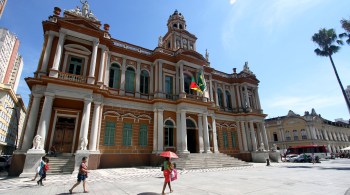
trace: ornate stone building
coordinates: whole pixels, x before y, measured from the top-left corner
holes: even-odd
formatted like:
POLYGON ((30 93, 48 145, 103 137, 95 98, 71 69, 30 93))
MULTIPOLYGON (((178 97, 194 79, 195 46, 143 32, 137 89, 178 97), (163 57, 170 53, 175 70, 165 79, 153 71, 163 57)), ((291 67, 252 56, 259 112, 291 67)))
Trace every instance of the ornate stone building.
POLYGON ((32 92, 29 107, 29 115, 26 125, 26 129, 21 150, 17 152, 13 173, 21 173, 24 166, 24 173, 36 165, 28 163, 30 158, 35 162, 54 145, 59 153, 78 155, 82 153, 89 156, 89 168, 97 168, 144 165, 150 165, 161 151, 171 150, 179 154, 194 153, 222 153, 250 160, 250 151, 255 151, 262 142, 268 150, 268 142, 264 124, 265 115, 262 111, 258 93, 258 80, 246 63, 242 71, 237 73, 235 67, 232 73, 226 73, 216 70, 210 66, 208 52, 205 57, 196 51, 197 37, 188 31, 184 16, 177 11, 170 15, 167 25, 169 31, 158 40, 158 47, 151 50, 110 37, 108 24, 101 25, 100 21, 94 16, 86 3, 83 7, 65 11, 62 16, 59 8, 55 8, 54 14, 42 23, 45 36, 44 46, 37 70, 33 77, 25 79, 32 92), (203 94, 190 89, 191 77, 197 77, 203 71, 207 87, 203 94))
POLYGON ((340 149, 350 146, 350 125, 346 123, 340 122, 333 122, 323 118, 319 115, 312 109, 311 113, 305 112, 304 117, 294 113, 293 111, 289 111, 288 115, 269 119, 265 120, 270 144, 276 144, 279 148, 285 152, 288 147, 293 146, 316 145, 324 145, 329 153, 336 153, 340 152, 340 149))

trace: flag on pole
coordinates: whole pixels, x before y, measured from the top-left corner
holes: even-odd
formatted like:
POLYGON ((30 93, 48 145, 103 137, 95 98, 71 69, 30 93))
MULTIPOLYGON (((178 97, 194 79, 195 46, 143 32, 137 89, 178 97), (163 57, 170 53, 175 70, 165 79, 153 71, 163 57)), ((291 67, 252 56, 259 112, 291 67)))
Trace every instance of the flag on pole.
POLYGON ((206 82, 204 76, 203 71, 199 72, 199 74, 197 84, 199 87, 201 91, 201 93, 205 93, 204 92, 206 89, 206 82))
POLYGON ((190 85, 190 89, 195 90, 201 92, 201 91, 195 80, 195 79, 192 75, 192 80, 190 85))

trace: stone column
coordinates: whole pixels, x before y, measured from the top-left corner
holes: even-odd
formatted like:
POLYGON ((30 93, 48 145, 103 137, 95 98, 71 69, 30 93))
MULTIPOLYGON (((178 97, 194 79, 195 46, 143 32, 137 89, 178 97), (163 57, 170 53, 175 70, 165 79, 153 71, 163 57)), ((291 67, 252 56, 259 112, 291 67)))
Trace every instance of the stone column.
POLYGON ((158 113, 157 117, 158 121, 157 120, 158 132, 158 153, 162 152, 164 149, 164 133, 163 112, 165 110, 161 109, 158 109, 158 113))
POLYGON ((84 107, 81 124, 79 140, 79 150, 87 150, 88 142, 88 133, 90 118, 90 112, 92 99, 90 98, 85 98, 84 101, 84 107))
POLYGON ((213 141, 214 153, 219 153, 218 147, 217 132, 216 125, 215 116, 212 116, 212 121, 213 137, 213 141))
POLYGON ((225 85, 226 84, 222 83, 222 87, 223 97, 223 104, 225 111, 228 106, 227 103, 226 92, 225 85))
POLYGON ((37 120, 40 104, 41 97, 44 96, 41 94, 32 94, 33 98, 32 104, 31 107, 26 126, 23 142, 21 150, 26 151, 31 147, 34 136, 37 120))
POLYGON ((141 62, 139 61, 137 62, 136 77, 135 81, 136 83, 136 90, 135 97, 140 98, 140 83, 141 67, 141 62))
POLYGON ((176 115, 176 132, 177 142, 176 140, 177 146, 177 152, 179 153, 183 153, 184 148, 183 150, 182 146, 183 144, 182 141, 182 135, 183 137, 182 133, 181 112, 177 112, 176 115))
POLYGON ((126 60, 127 59, 123 58, 122 67, 121 73, 122 72, 121 76, 120 91, 120 95, 124 95, 125 93, 125 80, 126 64, 126 60))
MULTIPOLYGON (((186 95, 184 87, 184 73, 183 68, 184 64, 182 63, 180 63, 180 98, 184 98, 186 95)), ((187 148, 186 149, 187 151, 187 148)))
POLYGON ((150 81, 149 94, 154 94, 154 64, 151 64, 150 67, 150 81))
POLYGON ((51 68, 49 77, 53 77, 57 78, 58 76, 59 67, 62 53, 64 41, 65 40, 65 36, 66 34, 64 32, 60 31, 59 33, 59 37, 58 44, 57 44, 55 56, 52 69, 51 68))
POLYGON ((240 87, 235 85, 234 87, 236 92, 237 92, 237 99, 238 103, 237 107, 237 111, 240 111, 238 110, 242 107, 241 98, 241 94, 239 88, 240 90, 240 87))
POLYGON ((110 61, 111 57, 108 51, 107 56, 107 62, 105 72, 104 81, 104 85, 108 87, 109 87, 109 83, 110 67, 110 63, 111 65, 110 61))
POLYGON ((96 62, 98 47, 99 43, 98 40, 94 40, 93 43, 93 50, 91 60, 89 73, 88 80, 88 84, 94 84, 95 80, 95 74, 94 76, 95 72, 96 62))
POLYGON ((100 86, 103 85, 103 73, 106 71, 104 71, 105 69, 105 65, 106 67, 105 63, 106 49, 107 49, 106 46, 102 46, 101 49, 101 56, 99 70, 98 80, 97 84, 100 86))
POLYGON ((243 151, 246 151, 244 152, 248 151, 247 137, 246 132, 245 125, 243 121, 241 123, 242 134, 243 144, 243 151))
POLYGON ((212 76, 210 73, 209 78, 209 83, 210 97, 210 101, 213 102, 214 101, 213 94, 213 85, 212 80, 212 76))
POLYGON ((219 106, 218 92, 217 82, 214 83, 215 87, 214 91, 215 89, 215 100, 216 106, 219 106))
POLYGON ((185 110, 181 110, 180 116, 181 120, 181 128, 182 134, 181 132, 182 136, 181 138, 182 146, 182 152, 185 153, 189 153, 189 152, 187 148, 187 131, 186 116, 186 112, 185 110))
POLYGON ((256 92, 255 90, 257 101, 258 110, 259 109, 261 109, 260 97, 259 96, 258 87, 256 87, 256 92))
POLYGON ((247 103, 248 108, 251 108, 251 105, 250 105, 248 92, 247 85, 244 85, 245 95, 245 100, 247 103))
POLYGON ((263 121, 260 125, 262 129, 262 133, 263 141, 265 148, 265 150, 269 150, 269 146, 267 134, 265 126, 265 124, 263 121))
POLYGON ((99 122, 101 106, 101 102, 94 102, 94 110, 93 114, 91 130, 90 139, 89 150, 92 151, 96 151, 97 141, 98 134, 99 130, 99 126, 100 120, 99 122))
POLYGON ((211 153, 210 148, 210 144, 209 135, 208 122, 207 115, 205 112, 203 115, 203 121, 204 137, 204 152, 207 153, 211 153))
POLYGON ((234 86, 230 86, 231 100, 232 110, 235 110, 237 107, 236 102, 236 98, 235 100, 236 95, 235 91, 234 86))
POLYGON ((158 125, 157 118, 157 109, 154 109, 153 127, 153 152, 151 153, 157 153, 157 147, 158 149, 157 140, 158 136, 157 135, 157 128, 158 130, 157 123, 158 125))
POLYGON ((198 114, 198 132, 199 148, 199 153, 203 153, 204 152, 203 139, 203 123, 202 119, 203 115, 202 114, 198 114))
POLYGON ((332 151, 330 144, 327 145, 328 153, 329 153, 333 152, 332 151))
POLYGON ((176 72, 175 75, 175 90, 174 94, 178 95, 179 93, 180 95, 180 74, 179 72, 180 70, 178 62, 175 67, 176 72))
POLYGON ((240 125, 238 121, 236 121, 237 136, 238 141, 239 145, 240 152, 242 153, 244 150, 242 143, 242 138, 241 134, 240 125))
POLYGON ((42 110, 38 127, 37 135, 41 136, 42 140, 41 138, 42 149, 44 149, 46 141, 46 139, 50 122, 52 109, 53 102, 55 95, 54 93, 46 92, 45 93, 45 97, 44 104, 42 110))
POLYGON ((158 97, 162 98, 166 96, 164 96, 163 87, 163 72, 162 67, 163 63, 161 62, 159 62, 159 68, 158 72, 159 76, 158 77, 159 81, 158 79, 158 87, 159 85, 158 89, 159 95, 158 97))
POLYGON ((39 75, 41 76, 42 75, 46 75, 47 71, 48 63, 51 51, 53 38, 54 38, 54 34, 50 31, 48 33, 48 40, 45 48, 45 52, 43 58, 42 64, 39 75))
POLYGON ((249 122, 250 128, 252 141, 253 151, 257 151, 257 143, 255 133, 253 121, 251 121, 249 122))

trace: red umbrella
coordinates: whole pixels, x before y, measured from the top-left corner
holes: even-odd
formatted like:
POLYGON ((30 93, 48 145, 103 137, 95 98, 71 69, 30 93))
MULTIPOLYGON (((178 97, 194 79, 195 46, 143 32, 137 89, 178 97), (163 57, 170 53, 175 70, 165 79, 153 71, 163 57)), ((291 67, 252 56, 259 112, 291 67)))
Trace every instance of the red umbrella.
POLYGON ((179 158, 176 154, 170 151, 165 151, 161 153, 160 156, 164 157, 173 158, 179 158))

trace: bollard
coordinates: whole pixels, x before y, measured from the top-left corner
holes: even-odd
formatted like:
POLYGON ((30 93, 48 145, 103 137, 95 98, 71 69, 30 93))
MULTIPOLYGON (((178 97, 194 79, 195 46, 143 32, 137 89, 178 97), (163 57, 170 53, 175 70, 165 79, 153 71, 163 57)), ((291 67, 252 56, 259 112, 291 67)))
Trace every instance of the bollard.
POLYGON ((266 164, 267 162, 266 166, 270 166, 270 160, 268 159, 266 159, 266 164))

